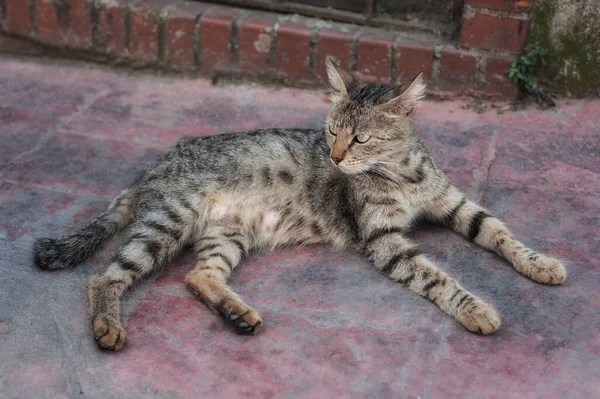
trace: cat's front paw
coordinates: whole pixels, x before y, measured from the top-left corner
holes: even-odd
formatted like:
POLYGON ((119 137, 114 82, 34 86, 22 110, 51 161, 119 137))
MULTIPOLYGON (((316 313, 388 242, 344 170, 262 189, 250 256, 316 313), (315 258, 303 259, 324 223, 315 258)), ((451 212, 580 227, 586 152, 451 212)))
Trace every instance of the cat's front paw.
POLYGON ((120 324, 110 322, 105 318, 100 316, 93 320, 92 327, 95 341, 103 348, 118 351, 122 349, 127 339, 127 334, 120 324))
POLYGON ((488 304, 478 299, 476 299, 461 312, 458 319, 465 328, 472 332, 487 335, 493 333, 500 327, 501 323, 500 317, 494 309, 488 304))
POLYGON ((559 285, 564 283, 567 275, 566 269, 559 260, 541 255, 528 258, 528 264, 524 271, 526 276, 539 283, 554 285, 559 285))

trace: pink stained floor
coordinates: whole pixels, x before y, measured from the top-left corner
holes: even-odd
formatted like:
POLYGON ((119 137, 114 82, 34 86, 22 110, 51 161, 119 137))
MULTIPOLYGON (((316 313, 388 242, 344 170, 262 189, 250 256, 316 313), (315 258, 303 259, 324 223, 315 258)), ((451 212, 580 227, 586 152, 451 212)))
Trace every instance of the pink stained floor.
POLYGON ((90 333, 86 279, 111 258, 116 242, 73 271, 41 272, 32 265, 31 247, 36 237, 61 235, 80 227, 100 211, 147 166, 180 137, 223 133, 263 127, 320 127, 326 111, 324 92, 266 88, 249 85, 211 85, 209 81, 112 72, 78 64, 58 64, 0 58, 0 396, 5 398, 76 397, 178 398, 361 397, 388 398, 599 398, 600 392, 600 101, 577 101, 553 111, 530 110, 497 115, 493 110, 480 115, 464 109, 461 102, 427 102, 417 111, 418 127, 440 165, 463 190, 503 219, 527 245, 565 260, 570 274, 564 287, 541 286, 519 275, 504 261, 443 229, 427 225, 410 234, 426 253, 467 288, 493 304, 504 318, 501 330, 489 337, 472 335, 432 304, 382 277, 356 254, 335 252, 325 247, 251 257, 231 277, 231 286, 264 317, 265 327, 255 338, 238 335, 190 295, 181 282, 194 261, 188 253, 180 256, 161 273, 127 293, 123 301, 123 320, 130 339, 122 353, 100 351, 90 333))

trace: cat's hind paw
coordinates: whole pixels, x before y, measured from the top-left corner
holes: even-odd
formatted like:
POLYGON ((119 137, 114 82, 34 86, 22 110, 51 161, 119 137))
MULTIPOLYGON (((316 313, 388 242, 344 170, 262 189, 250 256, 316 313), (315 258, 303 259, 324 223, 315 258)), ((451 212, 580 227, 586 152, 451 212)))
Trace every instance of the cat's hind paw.
POLYGON ((122 349, 127 339, 127 335, 124 329, 118 324, 112 323, 102 317, 98 317, 92 321, 92 327, 95 341, 103 348, 111 350, 118 351, 122 349))
POLYGON ((231 324, 238 333, 255 335, 259 331, 262 326, 262 320, 259 314, 251 308, 237 303, 226 305, 221 307, 220 311, 227 322, 231 324))

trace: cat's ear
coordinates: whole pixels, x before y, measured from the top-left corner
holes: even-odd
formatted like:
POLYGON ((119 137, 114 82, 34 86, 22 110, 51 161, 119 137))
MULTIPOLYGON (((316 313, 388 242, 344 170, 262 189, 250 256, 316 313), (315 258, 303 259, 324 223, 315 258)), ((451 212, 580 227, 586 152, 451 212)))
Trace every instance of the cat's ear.
POLYGON ((416 107, 425 96, 426 92, 426 87, 421 73, 419 73, 410 83, 406 89, 399 95, 385 103, 375 107, 380 111, 392 116, 401 117, 408 116, 414 111, 416 107))
POLYGON ((332 58, 327 58, 326 63, 328 78, 329 86, 333 97, 347 97, 348 95, 349 87, 355 82, 356 78, 349 72, 345 70, 335 63, 332 58))

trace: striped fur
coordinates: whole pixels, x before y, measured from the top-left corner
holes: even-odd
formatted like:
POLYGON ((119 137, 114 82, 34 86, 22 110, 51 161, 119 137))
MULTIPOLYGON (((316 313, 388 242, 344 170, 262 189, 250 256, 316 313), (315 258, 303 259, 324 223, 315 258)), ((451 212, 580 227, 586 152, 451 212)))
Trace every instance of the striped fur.
POLYGON ((540 283, 561 285, 567 274, 559 261, 536 253, 518 241, 504 225, 487 211, 466 198, 435 165, 427 149, 413 129, 412 113, 425 91, 420 75, 405 89, 362 83, 349 73, 329 63, 328 68, 332 90, 332 105, 324 130, 276 129, 255 131, 244 134, 191 138, 182 141, 150 168, 98 218, 75 234, 57 239, 39 239, 34 249, 35 263, 43 269, 57 269, 74 266, 88 258, 109 238, 122 230, 126 239, 106 271, 89 279, 89 290, 93 333, 100 346, 117 351, 122 348, 128 336, 120 323, 120 297, 129 286, 166 263, 187 244, 193 244, 196 252, 196 266, 187 276, 185 282, 190 291, 241 333, 256 333, 262 325, 261 316, 228 287, 227 278, 249 252, 322 243, 327 243, 336 248, 359 248, 382 274, 435 303, 471 331, 484 334, 493 333, 500 325, 500 319, 492 307, 464 289, 461 285, 427 259, 403 234, 415 219, 425 218, 444 224, 470 240, 504 257, 522 274, 540 283))

